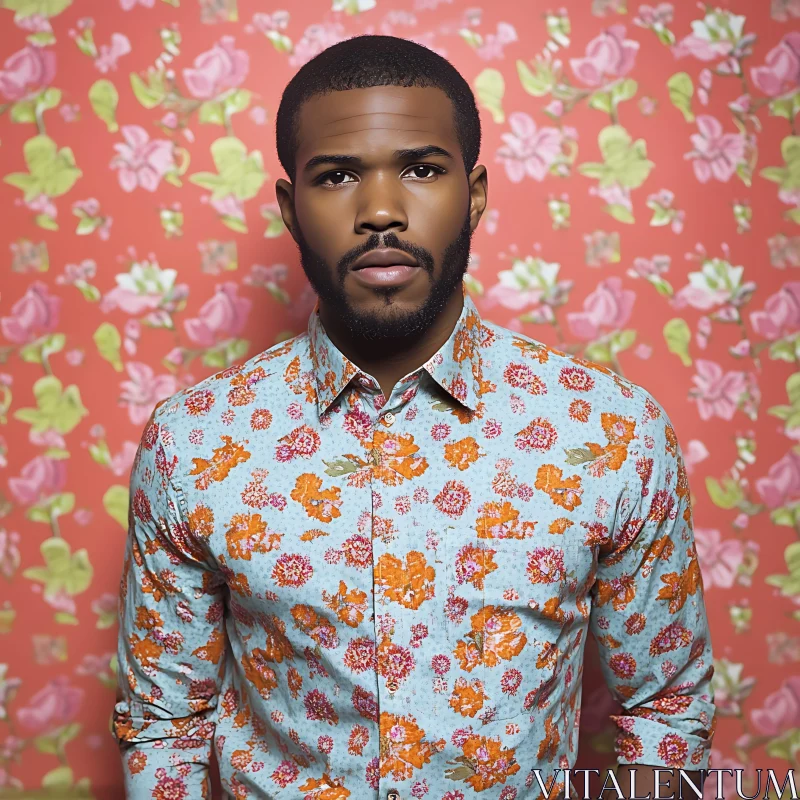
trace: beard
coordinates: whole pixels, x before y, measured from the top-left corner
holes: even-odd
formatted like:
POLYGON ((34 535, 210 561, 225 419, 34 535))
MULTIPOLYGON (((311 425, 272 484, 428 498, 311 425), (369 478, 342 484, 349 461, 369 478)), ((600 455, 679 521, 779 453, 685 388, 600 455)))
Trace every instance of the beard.
MULTIPOLYGON (((337 318, 353 339, 376 341, 388 346, 405 347, 404 342, 417 339, 431 328, 462 281, 468 267, 472 235, 469 213, 455 239, 446 246, 442 259, 442 269, 438 280, 434 278, 434 260, 429 251, 416 245, 401 242, 393 232, 380 236, 375 232, 361 245, 348 253, 340 259, 333 274, 324 259, 311 248, 297 224, 297 241, 302 268, 320 301, 336 312, 337 318), (389 307, 386 312, 361 310, 351 304, 343 285, 351 265, 360 255, 381 246, 398 249, 407 252, 416 258, 418 266, 426 272, 430 283, 430 290, 425 300, 418 308, 407 311, 389 307)), ((403 287, 380 287, 372 290, 378 295, 383 295, 388 300, 403 287)))

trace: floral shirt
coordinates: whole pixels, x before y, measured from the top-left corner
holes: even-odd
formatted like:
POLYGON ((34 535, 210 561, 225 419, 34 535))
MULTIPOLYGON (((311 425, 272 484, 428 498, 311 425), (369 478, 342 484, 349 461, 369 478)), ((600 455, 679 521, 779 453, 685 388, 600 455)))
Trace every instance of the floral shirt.
POLYGON ((351 363, 327 338, 315 306, 308 330, 159 403, 144 431, 132 472, 127 546, 120 591, 119 694, 112 721, 122 754, 128 798, 186 800, 210 796, 209 761, 214 747, 223 787, 236 798, 347 800, 397 798, 535 800, 555 784, 564 797, 564 771, 576 762, 584 648, 589 631, 599 643, 603 674, 622 711, 615 716, 617 761, 692 770, 706 768, 715 725, 712 650, 692 525, 690 494, 682 452, 667 414, 650 393, 607 369, 483 320, 465 289, 463 311, 448 340, 429 361, 399 381, 386 399, 374 378, 351 363))

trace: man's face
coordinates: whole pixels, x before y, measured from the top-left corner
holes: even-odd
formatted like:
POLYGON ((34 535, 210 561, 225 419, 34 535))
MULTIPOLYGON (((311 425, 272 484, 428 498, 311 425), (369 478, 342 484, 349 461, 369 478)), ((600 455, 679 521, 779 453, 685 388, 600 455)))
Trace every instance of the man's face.
POLYGON ((384 86, 330 93, 308 100, 300 111, 295 184, 278 181, 278 197, 284 218, 298 245, 303 268, 325 312, 335 312, 337 322, 359 339, 398 339, 427 331, 457 291, 460 295, 462 278, 467 269, 471 238, 485 204, 485 169, 479 166, 467 177, 456 134, 451 101, 440 89, 430 88, 384 86), (399 250, 416 262, 415 266, 395 268, 389 265, 361 270, 355 262, 362 255, 387 247, 399 250))

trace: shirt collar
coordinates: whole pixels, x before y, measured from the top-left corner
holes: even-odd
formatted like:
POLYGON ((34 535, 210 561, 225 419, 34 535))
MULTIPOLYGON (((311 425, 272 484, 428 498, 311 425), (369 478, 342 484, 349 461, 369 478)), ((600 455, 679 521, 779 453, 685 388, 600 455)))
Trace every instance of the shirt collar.
MULTIPOLYGON (((424 370, 451 396, 471 411, 475 411, 479 405, 481 395, 496 388, 483 379, 483 365, 480 350, 488 345, 493 338, 493 333, 483 323, 476 307, 466 289, 466 285, 462 283, 463 299, 463 308, 450 336, 441 348, 424 364, 410 375, 414 375, 424 370)), ((319 317, 318 299, 308 321, 308 333, 312 371, 316 385, 318 413, 322 415, 354 378, 362 377, 369 382, 370 376, 358 367, 336 348, 326 333, 319 317)))

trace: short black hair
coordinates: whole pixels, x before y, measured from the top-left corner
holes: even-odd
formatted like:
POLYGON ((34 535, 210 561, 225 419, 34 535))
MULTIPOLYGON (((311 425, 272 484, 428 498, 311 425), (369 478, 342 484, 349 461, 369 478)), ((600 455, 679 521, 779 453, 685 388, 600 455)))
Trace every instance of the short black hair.
POLYGON ((400 37, 367 34, 352 37, 328 47, 301 67, 286 86, 276 115, 276 134, 278 159, 293 183, 295 178, 299 115, 303 103, 313 97, 339 91, 388 85, 407 87, 432 87, 441 89, 452 102, 456 132, 467 174, 473 170, 479 156, 481 137, 480 119, 474 95, 467 81, 448 60, 424 46, 400 37))

